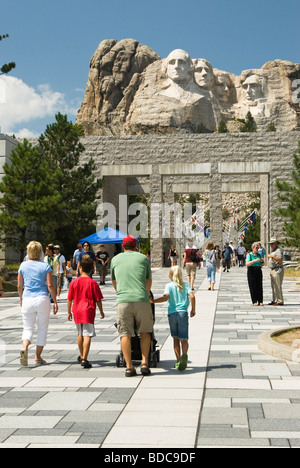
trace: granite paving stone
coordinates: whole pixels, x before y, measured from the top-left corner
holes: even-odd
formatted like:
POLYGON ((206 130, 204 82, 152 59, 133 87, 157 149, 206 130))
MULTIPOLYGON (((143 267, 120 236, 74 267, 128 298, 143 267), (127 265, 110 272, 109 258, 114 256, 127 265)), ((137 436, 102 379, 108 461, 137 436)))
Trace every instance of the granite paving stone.
MULTIPOLYGON (((42 368, 34 366, 34 346, 30 348, 28 368, 22 368, 18 359, 21 346, 22 320, 17 298, 0 298, 0 447, 32 448, 57 447, 83 448, 166 447, 197 448, 208 447, 300 447, 300 365, 280 360, 263 354, 257 347, 257 339, 262 332, 284 326, 298 325, 300 318, 300 294, 292 291, 290 281, 284 281, 285 306, 280 308, 269 306, 254 308, 251 303, 246 270, 235 267, 227 274, 217 274, 216 293, 209 292, 204 268, 198 271, 196 284, 197 316, 191 321, 189 363, 185 374, 174 369, 174 352, 168 324, 166 303, 156 307, 155 333, 161 350, 161 361, 149 379, 139 375, 132 379, 125 379, 123 368, 116 368, 115 357, 120 351, 120 341, 114 325, 116 319, 115 294, 109 276, 107 283, 103 288, 105 321, 96 320, 96 337, 92 343, 90 358, 94 368, 84 371, 77 362, 78 352, 75 326, 67 321, 66 292, 62 293, 58 316, 51 316, 48 339, 44 354, 48 364, 42 368)), ((153 269, 153 291, 155 296, 161 295, 168 280, 168 269, 153 269)), ((265 304, 271 300, 269 270, 263 268, 265 304)))

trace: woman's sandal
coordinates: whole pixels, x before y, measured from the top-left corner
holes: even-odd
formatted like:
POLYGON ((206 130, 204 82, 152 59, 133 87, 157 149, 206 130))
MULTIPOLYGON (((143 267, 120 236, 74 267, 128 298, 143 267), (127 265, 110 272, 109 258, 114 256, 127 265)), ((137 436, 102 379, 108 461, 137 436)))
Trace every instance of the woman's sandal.
POLYGON ((129 368, 127 369, 126 370, 126 377, 133 377, 137 375, 136 370, 135 368, 129 368))
POLYGON ((87 360, 86 359, 82 359, 81 364, 82 367, 86 369, 90 369, 92 368, 92 364, 87 360))
POLYGON ((20 364, 25 367, 29 366, 28 365, 28 353, 24 350, 20 352, 20 364))
POLYGON ((38 366, 46 365, 47 363, 45 360, 41 359, 39 360, 35 360, 35 365, 38 366))

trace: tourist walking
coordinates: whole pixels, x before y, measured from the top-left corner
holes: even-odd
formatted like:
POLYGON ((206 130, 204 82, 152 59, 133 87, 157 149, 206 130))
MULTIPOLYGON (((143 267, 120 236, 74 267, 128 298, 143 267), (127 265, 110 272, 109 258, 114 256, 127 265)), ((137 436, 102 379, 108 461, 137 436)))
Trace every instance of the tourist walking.
POLYGON ((243 242, 240 242, 240 243, 237 249, 237 253, 238 257, 239 267, 244 267, 245 265, 245 256, 246 252, 247 252, 245 247, 244 246, 243 242))
POLYGON ((92 259, 93 263, 93 268, 90 273, 90 278, 94 277, 93 276, 93 274, 97 275, 96 258, 95 254, 94 253, 91 248, 91 244, 88 242, 84 242, 83 247, 84 250, 82 251, 78 257, 77 272, 77 276, 80 276, 80 263, 84 256, 88 256, 92 259))
POLYGON ((77 328, 78 340, 78 346, 80 354, 78 361, 86 370, 92 368, 92 364, 88 361, 88 357, 90 350, 92 338, 96 336, 95 329, 96 305, 99 308, 101 319, 105 318, 103 311, 102 303, 103 295, 97 282, 90 278, 90 274, 94 267, 94 261, 88 256, 84 256, 80 262, 80 276, 70 283, 67 305, 68 307, 68 320, 72 322, 73 316, 77 328))
POLYGON ((77 267, 79 262, 79 258, 83 250, 82 244, 79 243, 77 246, 77 248, 74 252, 73 256, 72 265, 75 271, 77 271, 77 267))
POLYGON ((152 303, 157 304, 165 302, 168 302, 168 316, 171 333, 174 343, 174 350, 177 361, 175 368, 181 371, 183 371, 187 368, 189 344, 189 324, 188 309, 191 301, 192 308, 191 313, 191 317, 195 317, 196 313, 196 302, 195 297, 188 283, 183 282, 182 272, 179 266, 175 266, 170 269, 169 276, 171 283, 167 284, 165 290, 163 297, 151 300, 152 303))
POLYGON ((200 259, 198 255, 198 249, 194 246, 192 241, 190 242, 189 242, 184 253, 183 260, 182 268, 184 269, 186 268, 188 283, 191 288, 192 291, 194 291, 194 285, 196 277, 197 270, 197 266, 200 262, 200 259))
POLYGON ((176 266, 177 264, 178 252, 175 246, 173 245, 172 245, 170 250, 168 258, 171 262, 171 267, 176 266))
POLYGON ((144 376, 150 375, 148 360, 153 329, 153 318, 149 296, 152 284, 152 276, 150 264, 146 256, 136 252, 137 242, 135 238, 131 236, 126 236, 123 241, 123 245, 124 253, 120 254, 113 258, 111 265, 111 276, 114 287, 117 293, 117 321, 118 331, 121 338, 121 347, 127 366, 126 373, 126 377, 132 377, 136 375, 136 371, 132 363, 132 354, 131 339, 135 332, 135 325, 140 336, 142 358, 141 371, 144 376))
POLYGON ((110 259, 109 254, 105 249, 105 248, 104 244, 100 246, 100 250, 96 255, 96 257, 99 263, 99 265, 100 285, 105 285, 105 280, 107 275, 108 269, 108 263, 110 259))
POLYGON ((39 365, 46 363, 41 356, 46 343, 51 307, 49 293, 50 293, 54 303, 53 313, 56 315, 58 311, 58 307, 56 297, 51 266, 47 263, 42 262, 42 245, 35 241, 31 241, 27 247, 28 257, 28 261, 22 263, 18 273, 18 291, 22 310, 23 326, 23 350, 20 354, 20 361, 22 366, 28 366, 28 351, 29 347, 32 342, 36 321, 38 324, 38 330, 35 363, 39 365))
POLYGON ((271 277, 271 284, 273 296, 272 302, 268 305, 280 306, 284 306, 284 301, 282 287, 284 277, 283 258, 283 254, 281 249, 279 246, 279 242, 276 238, 272 238, 269 243, 272 250, 271 254, 267 255, 269 262, 269 266, 271 269, 270 275, 271 277))
MULTIPOLYGON (((55 291, 55 296, 57 293, 57 280, 59 264, 58 263, 57 257, 54 253, 54 246, 53 244, 49 244, 46 249, 47 254, 44 258, 44 262, 48 264, 51 268, 52 274, 52 278, 55 291)), ((51 298, 51 302, 53 302, 53 298, 51 298)))
POLYGON ((226 245, 222 251, 223 261, 223 271, 224 273, 227 269, 227 272, 230 272, 231 265, 232 251, 232 250, 228 242, 224 244, 226 245))
POLYGON ((59 245, 55 245, 54 248, 54 252, 57 258, 58 267, 57 282, 57 300, 60 300, 60 296, 64 283, 64 278, 65 280, 67 274, 66 269, 66 261, 65 256, 61 254, 61 250, 59 245))
POLYGON ((208 242, 205 252, 206 260, 207 277, 209 285, 209 289, 208 290, 214 291, 214 289, 216 281, 216 273, 218 262, 217 255, 218 255, 214 247, 214 245, 212 241, 208 242))
POLYGON ((263 280, 262 267, 264 263, 264 260, 258 252, 259 248, 259 242, 252 243, 252 252, 247 255, 246 261, 248 281, 252 302, 254 306, 263 306, 263 280))

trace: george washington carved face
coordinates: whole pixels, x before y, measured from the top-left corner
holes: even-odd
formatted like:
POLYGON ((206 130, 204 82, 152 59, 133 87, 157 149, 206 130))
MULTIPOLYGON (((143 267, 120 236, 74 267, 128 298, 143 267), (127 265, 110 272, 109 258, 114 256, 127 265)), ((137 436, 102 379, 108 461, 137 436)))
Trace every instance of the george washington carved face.
POLYGON ((191 58, 185 51, 178 49, 170 54, 167 59, 167 74, 170 79, 176 83, 183 84, 187 83, 191 80, 193 67, 191 58))

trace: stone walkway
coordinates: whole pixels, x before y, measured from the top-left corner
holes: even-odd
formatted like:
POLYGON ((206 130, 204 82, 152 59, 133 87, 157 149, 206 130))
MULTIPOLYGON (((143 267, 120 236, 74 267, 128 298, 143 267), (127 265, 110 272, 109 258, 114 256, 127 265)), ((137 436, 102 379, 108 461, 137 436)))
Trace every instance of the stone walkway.
MULTIPOLYGON (((251 307, 245 269, 233 268, 230 274, 218 275, 217 292, 208 292, 204 268, 197 276, 197 317, 191 320, 189 366, 185 374, 174 370, 174 358, 165 305, 156 306, 156 337, 161 348, 161 362, 151 377, 124 378, 124 369, 115 368, 115 359, 119 351, 119 339, 115 326, 115 295, 110 282, 103 288, 106 319, 96 323, 97 336, 92 343, 90 359, 94 369, 84 370, 76 362, 78 355, 74 324, 67 322, 66 301, 62 300, 58 317, 51 316, 48 342, 44 355, 49 365, 37 368, 33 364, 34 348, 30 353, 30 364, 28 368, 20 368, 19 357, 22 323, 17 299, 5 298, 0 300, 0 447, 86 447, 119 448, 175 447, 190 448, 234 446, 240 447, 261 446, 295 447, 300 445, 300 365, 273 359, 257 349, 257 339, 260 333, 269 329, 296 324, 300 321, 300 294, 289 292, 291 284, 285 281, 286 306, 281 308, 267 306, 258 308, 251 307)), ((168 269, 155 270, 153 289, 155 296, 161 295, 168 278, 168 269)), ((267 269, 265 272, 265 303, 269 302, 271 293, 267 269)))

